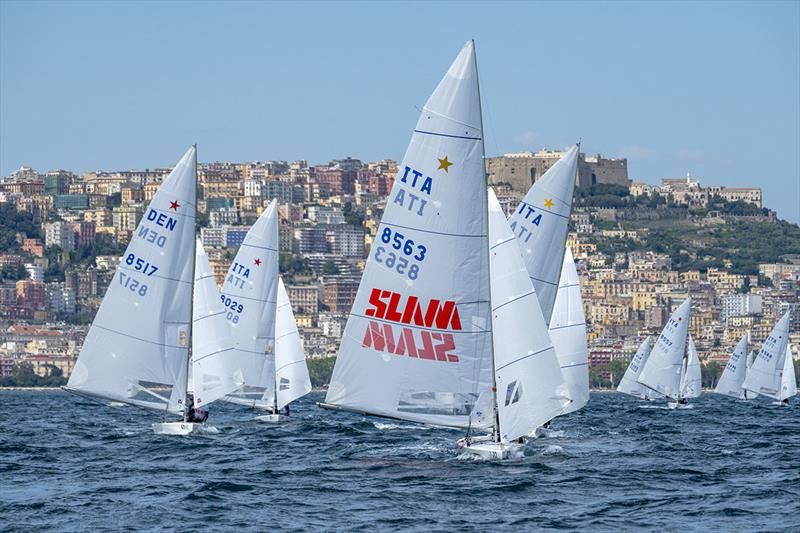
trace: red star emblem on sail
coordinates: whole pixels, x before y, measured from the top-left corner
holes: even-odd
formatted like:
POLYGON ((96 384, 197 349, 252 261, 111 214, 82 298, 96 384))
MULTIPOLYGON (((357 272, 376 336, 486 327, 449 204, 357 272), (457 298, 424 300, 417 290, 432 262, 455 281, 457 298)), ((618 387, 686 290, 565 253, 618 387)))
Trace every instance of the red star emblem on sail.
POLYGON ((177 200, 175 201, 171 201, 170 204, 170 209, 177 211, 177 208, 181 206, 180 205, 177 200))
POLYGON ((258 258, 257 257, 254 261, 255 266, 260 266, 261 262, 262 261, 258 258))

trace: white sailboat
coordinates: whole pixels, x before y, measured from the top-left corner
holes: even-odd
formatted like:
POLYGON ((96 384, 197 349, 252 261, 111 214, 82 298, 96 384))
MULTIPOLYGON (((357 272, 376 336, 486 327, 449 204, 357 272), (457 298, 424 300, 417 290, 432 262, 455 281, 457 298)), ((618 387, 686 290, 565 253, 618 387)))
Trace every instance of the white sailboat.
MULTIPOLYGON (((539 305, 534 293, 519 286, 519 275, 528 280, 520 257, 518 271, 508 267, 497 279, 490 277, 489 244, 489 197, 486 186, 480 103, 474 44, 468 41, 425 105, 391 191, 344 333, 324 407, 439 426, 469 429, 495 429, 489 442, 476 443, 475 453, 496 458, 508 457, 519 445, 511 442, 525 435, 532 420, 553 418, 567 403, 538 385, 536 375, 520 374, 554 354, 541 317, 541 337, 533 345, 527 342, 534 329, 526 325, 512 335, 507 310, 524 310, 526 321, 539 305), (532 399, 545 396, 549 399, 528 415, 532 399), (501 304, 494 305, 493 293, 498 291, 501 304), (502 330, 493 338, 493 327, 502 330)), ((509 242, 493 241, 492 264, 520 255, 509 229, 509 242)), ((548 363, 558 372, 555 356, 548 363)))
POLYGON ((533 184, 515 212, 509 218, 511 228, 518 240, 528 272, 540 302, 546 321, 550 323, 558 288, 576 179, 579 150, 579 145, 575 145, 533 184))
POLYGON ((562 414, 567 414, 581 409, 589 400, 588 350, 586 332, 586 322, 581 295, 579 279, 570 248, 566 248, 557 293, 549 326, 549 332, 560 366, 561 372, 569 390, 568 396, 572 401, 562 414))
POLYGON ((742 386, 746 376, 748 366, 747 359, 747 352, 748 338, 745 333, 740 339, 732 352, 715 388, 713 393, 729 396, 734 398, 746 400, 752 398, 742 386))
POLYGON ((788 340, 790 315, 788 311, 776 324, 770 334, 765 341, 753 362, 742 385, 745 390, 770 397, 776 400, 780 400, 782 377, 784 370, 788 340))
MULTIPOLYGON (((129 243, 84 342, 73 372, 65 389, 76 393, 151 409, 167 414, 181 415, 185 421, 153 425, 157 432, 185 434, 192 432, 198 425, 188 421, 187 390, 193 317, 193 298, 195 253, 196 147, 191 147, 156 192, 129 243)), ((199 365, 195 387, 203 392, 202 405, 209 403, 218 392, 236 384, 224 378, 213 384, 204 378, 206 365, 215 361, 214 352, 231 348, 218 340, 213 343, 202 337, 195 343, 197 352, 208 356, 199 365)), ((199 292, 201 301, 206 292, 199 292)))
POLYGON ((617 388, 617 391, 626 394, 643 399, 651 399, 657 393, 641 384, 637 380, 651 352, 651 338, 649 335, 640 345, 637 351, 632 358, 626 371, 617 388))
POLYGON ((788 399, 796 395, 797 395, 797 385, 796 376, 794 368, 794 360, 791 349, 791 346, 787 343, 784 366, 781 385, 780 401, 788 405, 788 399))
POLYGON ((646 387, 670 399, 679 400, 681 393, 681 377, 688 330, 688 325, 691 306, 691 298, 687 298, 673 313, 656 341, 642 369, 637 381, 646 387))
POLYGON ((682 369, 679 401, 699 397, 702 392, 702 382, 701 367, 697 351, 691 335, 688 336, 687 351, 682 369))

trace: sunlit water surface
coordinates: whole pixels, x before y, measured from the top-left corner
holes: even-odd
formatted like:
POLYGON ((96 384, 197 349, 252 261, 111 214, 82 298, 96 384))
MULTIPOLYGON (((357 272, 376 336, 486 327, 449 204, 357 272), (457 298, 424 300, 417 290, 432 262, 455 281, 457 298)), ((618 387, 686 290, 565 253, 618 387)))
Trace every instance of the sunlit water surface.
POLYGON ((239 531, 292 530, 402 530, 431 531, 567 529, 602 530, 632 529, 677 531, 800 530, 800 403, 785 408, 763 401, 741 402, 708 394, 695 401, 692 409, 670 411, 658 403, 646 404, 615 393, 593 393, 585 410, 556 420, 549 435, 527 444, 522 461, 491 463, 459 460, 454 443, 461 433, 317 409, 313 404, 323 396, 315 393, 295 404, 290 423, 276 427, 250 421, 253 412, 233 405, 213 405, 210 423, 218 430, 184 437, 154 435, 149 425, 159 417, 134 407, 102 405, 58 391, 0 391, 0 530, 132 530, 239 531))

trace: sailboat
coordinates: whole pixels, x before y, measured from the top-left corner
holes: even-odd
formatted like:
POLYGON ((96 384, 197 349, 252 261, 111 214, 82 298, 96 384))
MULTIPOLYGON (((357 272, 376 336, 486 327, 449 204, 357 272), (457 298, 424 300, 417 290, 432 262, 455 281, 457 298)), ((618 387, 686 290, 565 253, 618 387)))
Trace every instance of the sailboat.
POLYGON ((673 313, 656 341, 637 379, 638 383, 664 396, 677 402, 681 399, 681 381, 688 330, 688 325, 691 306, 691 298, 687 298, 673 313))
POLYGON ((679 403, 686 403, 680 401, 699 397, 702 392, 702 382, 701 367, 697 351, 691 335, 688 335, 687 352, 682 366, 679 403))
POLYGON ((266 414, 256 416, 257 421, 278 422, 283 420, 279 412, 290 402, 310 392, 311 386, 300 340, 288 296, 279 275, 279 247, 277 203, 274 199, 247 233, 230 267, 224 282, 221 297, 228 310, 227 316, 237 348, 246 355, 246 363, 243 367, 244 387, 225 397, 226 401, 266 411, 266 414))
POLYGON ((788 311, 776 324, 763 344, 747 374, 742 386, 748 393, 752 392, 770 397, 776 400, 781 400, 781 394, 782 376, 784 372, 788 341, 790 314, 788 311))
POLYGON ((548 330, 558 359, 563 378, 567 385, 569 397, 572 401, 562 414, 567 414, 581 409, 589 399, 588 350, 586 331, 586 323, 578 276, 571 250, 566 247, 558 289, 548 330))
POLYGON ((617 388, 617 391, 626 394, 645 400, 659 399, 665 397, 659 393, 642 385, 637 380, 651 352, 651 343, 652 337, 648 336, 640 345, 637 351, 632 358, 626 371, 617 388))
POLYGON ((748 399, 747 391, 742 388, 742 383, 744 382, 748 366, 747 357, 747 350, 748 338, 745 333, 740 339, 734 348, 714 390, 714 393, 728 396, 744 400, 748 399))
POLYGON ((788 399, 796 395, 797 395, 797 384, 794 366, 794 360, 791 349, 791 346, 787 343, 785 359, 781 385, 780 401, 785 404, 788 404, 788 399))
POLYGON ((202 247, 196 248, 195 235, 196 147, 191 147, 156 192, 125 251, 85 340, 72 374, 65 389, 75 393, 151 409, 167 415, 180 415, 184 421, 153 424, 156 433, 189 434, 200 426, 188 420, 187 390, 191 348, 194 370, 195 407, 202 407, 239 386, 236 369, 219 363, 233 349, 232 340, 220 325, 217 298, 204 282, 207 263, 202 247), (193 327, 201 322, 203 327, 193 327))
POLYGON ((321 407, 452 428, 493 431, 490 440, 467 445, 475 455, 500 459, 519 453, 521 445, 513 442, 562 411, 568 401, 556 395, 550 376, 560 373, 537 299, 519 255, 519 249, 498 205, 491 219, 504 222, 508 240, 497 237, 504 228, 489 224, 492 194, 487 193, 480 102, 474 43, 467 42, 424 106, 388 200, 345 330, 326 398, 321 407), (528 320, 538 312, 539 318, 532 328, 528 320), (494 268, 498 261, 506 264, 499 273, 494 268), (519 285, 520 278, 528 282, 528 289, 519 285), (517 257, 519 270, 509 264, 517 257))

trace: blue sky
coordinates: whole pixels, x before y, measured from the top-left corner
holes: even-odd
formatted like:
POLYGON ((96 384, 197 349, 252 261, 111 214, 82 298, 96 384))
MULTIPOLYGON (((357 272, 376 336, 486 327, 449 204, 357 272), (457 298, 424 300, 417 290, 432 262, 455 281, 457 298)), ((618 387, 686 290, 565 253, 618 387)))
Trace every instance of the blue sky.
POLYGON ((197 141, 201 160, 307 159, 314 164, 349 155, 366 160, 402 157, 420 107, 466 39, 476 38, 488 156, 515 150, 563 147, 581 138, 586 152, 628 157, 631 178, 655 183, 662 178, 691 174, 706 184, 763 187, 766 205, 793 222, 800 220, 800 2, 613 3, 427 3, 91 2, 22 2, 0 1, 0 171, 4 175, 24 164, 42 171, 60 167, 79 172, 98 169, 149 168, 175 163, 187 146, 197 141))

